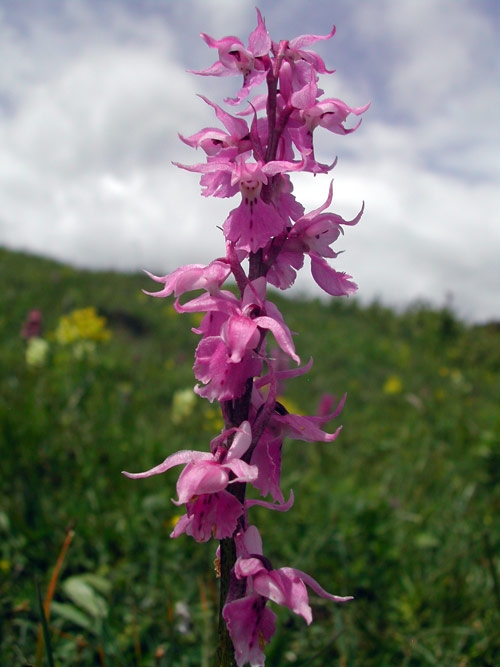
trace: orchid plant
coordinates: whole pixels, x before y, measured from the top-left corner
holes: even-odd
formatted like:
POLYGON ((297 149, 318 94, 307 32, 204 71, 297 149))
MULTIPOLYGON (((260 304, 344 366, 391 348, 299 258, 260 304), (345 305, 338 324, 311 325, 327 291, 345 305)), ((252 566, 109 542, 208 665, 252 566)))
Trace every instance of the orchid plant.
POLYGON ((216 664, 259 667, 265 663, 264 649, 275 631, 275 615, 267 602, 285 606, 312 623, 307 587, 320 596, 341 603, 353 598, 329 594, 308 574, 290 567, 275 568, 264 555, 260 533, 251 522, 251 507, 258 505, 284 513, 294 504, 292 491, 287 502, 280 486, 282 444, 285 437, 311 442, 336 440, 340 428, 329 434, 322 427, 341 413, 344 398, 331 413, 312 416, 290 414, 278 400, 278 384, 309 371, 313 360, 301 367, 291 333, 280 311, 267 295, 268 284, 284 291, 292 285, 308 254, 314 280, 330 296, 350 296, 357 288, 351 277, 334 269, 327 261, 338 256, 331 246, 343 232, 343 225, 356 225, 364 209, 351 221, 329 211, 332 200, 332 184, 323 204, 309 213, 294 197, 290 173, 326 174, 336 165, 316 161, 313 137, 318 126, 341 136, 351 133, 360 125, 345 126, 349 115, 360 116, 369 106, 350 107, 339 99, 325 98, 318 84, 319 74, 330 74, 321 57, 309 49, 312 44, 334 37, 335 27, 325 36, 307 35, 275 43, 269 36, 261 13, 257 9, 257 25, 246 45, 233 35, 218 40, 202 33, 206 45, 218 51, 218 59, 211 67, 194 73, 204 76, 243 76, 243 84, 234 98, 224 100, 229 108, 247 104, 233 115, 203 96, 224 129, 209 127, 181 140, 190 146, 202 149, 206 155, 204 163, 177 166, 201 174, 202 195, 226 198, 239 196, 239 204, 230 212, 222 226, 226 254, 207 265, 186 265, 163 277, 147 274, 163 287, 151 296, 175 298, 174 307, 180 313, 203 313, 203 318, 195 333, 201 337, 195 353, 194 374, 198 382, 194 390, 199 396, 219 403, 224 423, 223 431, 211 440, 209 451, 183 450, 168 456, 164 462, 143 473, 123 473, 134 480, 160 474, 176 466, 184 466, 177 481, 177 505, 186 509, 170 536, 190 535, 197 541, 219 540, 216 563, 220 581, 219 639, 216 664), (280 368, 268 342, 270 332, 283 353, 298 365, 293 369, 280 368), (248 484, 256 488, 263 499, 245 498, 248 484), (235 281, 237 290, 227 290, 228 281, 235 281))

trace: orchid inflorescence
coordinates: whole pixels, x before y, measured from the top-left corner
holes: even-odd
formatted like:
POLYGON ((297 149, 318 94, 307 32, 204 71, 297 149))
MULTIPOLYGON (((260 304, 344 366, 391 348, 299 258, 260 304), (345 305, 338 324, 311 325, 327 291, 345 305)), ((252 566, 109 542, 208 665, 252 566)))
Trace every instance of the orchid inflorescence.
POLYGON ((331 246, 343 231, 343 225, 356 225, 364 209, 350 222, 329 211, 332 199, 332 184, 323 205, 307 214, 293 194, 290 172, 328 173, 335 165, 316 161, 313 137, 318 126, 340 135, 352 133, 359 125, 349 128, 345 124, 350 115, 360 116, 369 106, 354 108, 335 98, 322 99, 323 92, 318 86, 318 75, 331 73, 310 45, 333 37, 335 28, 326 36, 306 35, 277 43, 271 40, 259 10, 257 25, 246 46, 232 35, 218 40, 201 34, 208 47, 217 49, 219 59, 211 67, 194 73, 205 76, 243 75, 243 84, 235 97, 224 100, 230 108, 247 102, 246 108, 232 115, 203 96, 225 129, 209 127, 181 140, 207 153, 205 163, 177 166, 201 174, 202 195, 225 198, 240 195, 240 204, 230 212, 222 227, 226 254, 207 265, 186 265, 163 277, 147 274, 163 288, 149 295, 157 297, 175 296, 174 308, 180 313, 203 313, 203 319, 195 331, 201 338, 195 353, 194 374, 199 383, 194 390, 200 397, 219 402, 225 426, 210 443, 210 451, 183 450, 169 456, 164 462, 144 473, 123 473, 132 478, 144 478, 164 472, 175 466, 184 466, 177 483, 177 504, 186 508, 171 534, 173 538, 185 533, 204 543, 213 537, 222 541, 216 553, 221 579, 221 623, 225 622, 237 665, 264 665, 264 647, 275 631, 275 614, 267 606, 268 600, 287 606, 311 624, 312 616, 306 585, 322 597, 341 603, 352 598, 328 594, 308 574, 289 567, 274 569, 262 550, 262 541, 257 528, 249 523, 249 511, 254 504, 285 512, 293 505, 293 492, 286 502, 280 484, 282 445, 285 437, 308 442, 332 442, 341 428, 330 434, 321 428, 340 413, 344 400, 329 414, 314 416, 291 414, 277 400, 279 383, 307 372, 313 361, 301 367, 289 329, 276 305, 267 298, 267 284, 283 290, 291 287, 308 254, 314 281, 331 296, 350 296, 357 288, 351 277, 332 268, 327 260, 338 256, 331 246), (290 357, 299 367, 285 370, 276 363, 276 354, 267 350, 267 332, 272 334, 283 355, 290 357), (246 486, 250 484, 270 500, 246 499, 246 486), (223 289, 230 279, 236 282, 237 290, 223 289), (258 86, 267 90, 248 99, 258 86), (180 299, 195 290, 198 295, 180 299))

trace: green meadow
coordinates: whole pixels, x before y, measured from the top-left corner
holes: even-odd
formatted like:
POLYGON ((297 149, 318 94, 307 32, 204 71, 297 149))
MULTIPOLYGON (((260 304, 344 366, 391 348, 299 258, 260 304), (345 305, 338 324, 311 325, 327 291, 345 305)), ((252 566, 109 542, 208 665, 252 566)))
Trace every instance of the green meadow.
MULTIPOLYGON (((214 570, 216 542, 197 544, 190 537, 168 538, 180 512, 172 502, 179 468, 154 478, 132 481, 120 474, 148 469, 179 449, 204 449, 222 427, 216 406, 191 395, 193 354, 198 338, 190 330, 200 320, 174 312, 171 299, 148 298, 140 290, 157 288, 146 276, 81 271, 41 258, 0 250, 0 665, 24 665, 210 667, 213 658, 218 584, 214 570), (20 335, 23 322, 34 307, 43 311, 42 344, 37 349, 20 335), (95 307, 80 329, 75 333, 72 312, 95 307)), ((266 653, 269 666, 408 667, 493 667, 500 664, 500 323, 478 326, 462 324, 448 309, 434 310, 419 303, 398 314, 376 303, 363 308, 354 300, 287 300, 278 294, 273 297, 293 332, 303 362, 314 356, 313 370, 285 385, 282 400, 289 409, 312 415, 325 394, 348 395, 342 415, 327 430, 344 425, 337 440, 329 444, 286 441, 284 448, 283 488, 286 499, 293 488, 296 504, 285 514, 252 507, 249 518, 260 527, 266 553, 274 567, 292 566, 310 573, 330 592, 356 598, 343 606, 310 595, 315 620, 309 628, 301 618, 271 604, 279 619, 277 632, 266 653)))

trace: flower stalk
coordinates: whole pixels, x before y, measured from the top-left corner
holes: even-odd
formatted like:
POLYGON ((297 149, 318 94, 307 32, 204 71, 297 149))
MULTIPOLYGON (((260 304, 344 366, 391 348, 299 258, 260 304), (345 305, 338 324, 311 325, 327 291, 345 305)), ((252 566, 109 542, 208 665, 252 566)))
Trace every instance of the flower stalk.
POLYGON ((275 304, 268 297, 268 285, 283 290, 290 288, 308 256, 314 281, 331 296, 349 296, 358 289, 350 276, 335 270, 328 261, 338 256, 331 246, 342 233, 344 225, 356 225, 364 209, 350 222, 329 211, 333 195, 331 183, 325 203, 308 214, 294 196, 291 173, 328 174, 336 164, 324 165, 315 158, 313 135, 321 127, 338 135, 348 135, 360 125, 346 126, 349 116, 360 116, 369 106, 354 108, 335 98, 323 99, 323 91, 318 87, 319 75, 330 74, 321 58, 307 47, 333 37, 335 28, 326 36, 306 35, 276 43, 269 37, 262 14, 257 9, 257 25, 245 46, 237 37, 214 38, 201 34, 208 46, 217 50, 218 60, 210 67, 195 73, 202 76, 243 76, 243 82, 235 98, 224 100, 230 108, 247 104, 234 115, 202 96, 225 129, 209 127, 181 140, 206 153, 204 163, 177 166, 200 175, 203 196, 241 197, 222 225, 226 254, 207 265, 186 265, 165 276, 148 275, 162 286, 152 297, 174 297, 174 308, 180 313, 203 313, 203 319, 195 332, 200 336, 193 369, 198 383, 193 391, 203 398, 220 405, 225 427, 210 442, 209 451, 185 450, 169 455, 164 462, 143 473, 123 473, 134 480, 160 474, 178 465, 184 466, 178 480, 175 504, 186 509, 170 536, 189 535, 199 542, 219 540, 216 561, 220 582, 219 634, 215 664, 258 667, 265 664, 265 647, 274 634, 276 616, 267 603, 283 605, 303 617, 307 624, 313 622, 307 587, 322 597, 341 603, 353 598, 329 594, 310 575, 290 567, 275 568, 263 554, 262 538, 251 520, 251 508, 256 504, 283 513, 293 505, 293 492, 286 502, 281 487, 281 452, 285 437, 308 442, 333 442, 341 429, 328 434, 322 427, 340 414, 344 398, 332 413, 309 416, 290 414, 278 400, 282 382, 307 372, 313 361, 301 367, 289 327, 275 304), (246 499, 248 484, 257 489, 262 499, 246 499), (237 283, 237 294, 223 287, 231 279, 237 283), (298 367, 288 369, 282 358, 293 360, 298 367), (179 300, 194 291, 199 295, 179 300), (277 348, 270 345, 271 335, 277 348))

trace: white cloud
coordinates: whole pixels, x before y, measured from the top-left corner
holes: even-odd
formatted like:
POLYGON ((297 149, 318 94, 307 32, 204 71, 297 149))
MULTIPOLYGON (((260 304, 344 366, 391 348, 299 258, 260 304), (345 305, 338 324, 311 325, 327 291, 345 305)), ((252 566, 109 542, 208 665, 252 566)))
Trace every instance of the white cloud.
MULTIPOLYGON (((210 260, 224 251, 219 227, 235 202, 201 198, 197 175, 177 170, 170 160, 191 163, 204 159, 177 140, 177 131, 187 135, 215 122, 211 110, 194 95, 200 91, 219 101, 233 89, 236 81, 194 77, 184 69, 208 67, 218 56, 198 38, 201 30, 217 38, 236 33, 245 43, 256 22, 254 2, 222 0, 166 4, 148 0, 140 10, 127 3, 60 2, 32 15, 19 10, 14 20, 6 9, 0 22, 0 192, 0 243, 51 255, 80 265, 126 269, 145 267, 163 274, 183 263, 210 260)), ((359 106, 371 97, 372 105, 359 131, 347 137, 318 133, 317 156, 328 162, 338 153, 340 162, 334 171, 334 210, 351 218, 365 199, 365 217, 339 241, 337 267, 355 276, 365 301, 377 296, 395 305, 419 297, 441 304, 451 290, 459 313, 478 319, 498 316, 500 275, 498 218, 499 128, 496 118, 500 94, 495 73, 496 29, 481 3, 433 0, 411 3, 383 0, 355 3, 339 0, 340 25, 329 2, 318 0, 313 17, 300 2, 288 2, 286 12, 269 0, 259 3, 274 38, 284 37, 281 23, 296 34, 328 31, 332 22, 339 24, 335 40, 317 45, 325 59, 339 70, 325 86, 328 95, 345 97, 347 102, 359 106)), ((309 210, 325 200, 329 179, 299 175, 296 190, 309 210)), ((297 283, 309 289, 312 281, 305 276, 297 283)))

